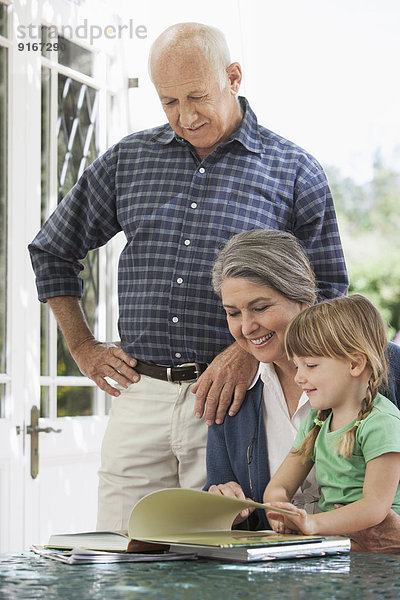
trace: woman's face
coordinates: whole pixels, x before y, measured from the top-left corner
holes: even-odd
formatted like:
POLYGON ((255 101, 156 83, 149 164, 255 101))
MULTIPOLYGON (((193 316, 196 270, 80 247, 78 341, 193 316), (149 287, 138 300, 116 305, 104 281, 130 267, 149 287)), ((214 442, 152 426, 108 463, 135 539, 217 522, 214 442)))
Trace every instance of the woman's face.
POLYGON ((287 326, 291 319, 303 309, 305 305, 290 300, 274 289, 267 286, 254 284, 243 278, 226 278, 221 286, 222 303, 227 314, 227 319, 230 332, 242 348, 253 355, 258 361, 268 363, 272 362, 287 361, 284 349, 284 334, 287 326))

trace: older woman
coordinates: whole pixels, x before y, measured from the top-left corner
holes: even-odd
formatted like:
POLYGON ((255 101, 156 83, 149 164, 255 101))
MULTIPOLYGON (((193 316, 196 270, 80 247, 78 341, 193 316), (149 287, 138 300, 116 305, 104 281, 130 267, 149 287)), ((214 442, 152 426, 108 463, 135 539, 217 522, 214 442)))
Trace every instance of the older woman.
MULTIPOLYGON (((205 488, 214 493, 239 497, 248 497, 262 502, 264 489, 291 447, 301 421, 308 413, 310 406, 307 396, 301 393, 294 381, 294 365, 286 357, 283 341, 285 329, 292 318, 305 307, 314 303, 317 295, 313 271, 304 250, 296 238, 288 233, 270 230, 252 230, 234 236, 223 249, 216 260, 213 271, 213 285, 216 292, 221 297, 231 334, 241 346, 260 361, 259 371, 238 414, 233 417, 227 416, 223 424, 210 427, 208 436, 207 457, 207 483, 205 488)), ((294 504, 305 507, 308 512, 314 512, 320 495, 312 471, 293 499, 294 504)), ((388 354, 392 388, 384 390, 385 395, 395 401, 400 398, 400 350, 391 343, 388 354)), ((253 529, 266 529, 268 524, 264 511, 257 511, 249 515, 248 511, 243 511, 236 521, 242 527, 253 529)))

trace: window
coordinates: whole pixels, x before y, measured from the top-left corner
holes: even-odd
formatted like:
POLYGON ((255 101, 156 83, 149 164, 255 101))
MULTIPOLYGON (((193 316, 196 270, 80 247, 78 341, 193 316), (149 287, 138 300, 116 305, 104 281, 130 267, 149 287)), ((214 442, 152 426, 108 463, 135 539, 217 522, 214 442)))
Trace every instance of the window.
POLYGON ((6 374, 7 364, 7 341, 7 262, 8 258, 7 251, 7 241, 8 237, 7 228, 7 195, 8 177, 7 178, 8 160, 7 128, 8 94, 8 49, 6 40, 7 32, 7 8, 4 4, 0 4, 0 34, 5 40, 0 39, 0 418, 5 417, 5 405, 6 383, 9 380, 6 374))
POLYGON ((59 36, 59 48, 58 59, 59 63, 75 70, 89 76, 93 76, 93 54, 89 51, 81 47, 67 39, 59 36))
MULTIPOLYGON (((58 58, 42 56, 42 138, 41 143, 42 165, 41 181, 42 185, 41 205, 42 223, 73 186, 86 168, 99 154, 97 139, 99 92, 95 80, 89 77, 94 72, 94 54, 62 37, 58 36, 58 58)), ((62 335, 58 330, 47 305, 42 305, 41 310, 41 416, 59 417, 96 414, 96 401, 101 392, 87 379, 82 376, 72 358, 62 335)), ((89 253, 84 262, 84 269, 81 275, 84 282, 84 292, 82 306, 91 329, 98 336, 99 270, 99 249, 89 253)), ((47 27, 42 27, 42 41, 48 37, 47 27)))
POLYGON ((0 35, 4 37, 7 37, 8 30, 7 23, 7 6, 4 4, 0 4, 0 35))

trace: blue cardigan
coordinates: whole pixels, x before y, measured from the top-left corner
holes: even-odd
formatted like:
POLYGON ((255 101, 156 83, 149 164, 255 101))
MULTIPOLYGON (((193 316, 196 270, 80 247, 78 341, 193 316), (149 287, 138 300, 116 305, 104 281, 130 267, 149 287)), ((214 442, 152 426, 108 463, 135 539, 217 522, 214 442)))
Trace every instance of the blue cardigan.
MULTIPOLYGON (((250 471, 255 500, 262 503, 263 493, 270 478, 265 430, 262 407, 263 395, 263 383, 260 378, 255 385, 248 391, 244 402, 239 412, 233 417, 227 416, 223 424, 211 426, 208 431, 207 454, 207 482, 204 488, 206 491, 211 485, 235 481, 241 486, 246 497, 252 498, 250 487, 249 476, 250 471), (249 467, 247 460, 247 448, 253 439, 253 457, 249 467)), ((383 389, 379 390, 399 407, 400 401, 400 347, 390 342, 388 348, 389 380, 389 389, 383 389)), ((256 530, 269 528, 264 510, 256 510, 245 522, 241 524, 240 528, 256 530)))

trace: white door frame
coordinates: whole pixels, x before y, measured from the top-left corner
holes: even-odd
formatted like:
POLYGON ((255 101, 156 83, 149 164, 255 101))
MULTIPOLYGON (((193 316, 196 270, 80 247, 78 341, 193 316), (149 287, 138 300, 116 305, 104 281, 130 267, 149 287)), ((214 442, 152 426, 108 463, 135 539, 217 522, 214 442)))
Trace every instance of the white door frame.
MULTIPOLYGON (((62 434, 39 433, 39 475, 34 480, 30 474, 30 437, 27 433, 32 405, 40 408, 40 385, 93 385, 89 380, 77 378, 50 381, 40 375, 40 309, 27 246, 40 228, 41 193, 41 64, 46 61, 39 52, 18 49, 17 26, 31 24, 38 28, 43 24, 58 25, 64 22, 76 27, 84 17, 81 8, 61 0, 33 3, 15 0, 10 8, 9 40, 0 40, 9 52, 8 208, 7 355, 7 373, 0 376, 0 383, 6 384, 5 418, 0 420, 0 552, 24 550, 32 543, 45 543, 49 534, 63 528, 94 528, 97 507, 93 504, 96 494, 100 444, 106 423, 105 394, 98 392, 94 417, 57 417, 54 402, 48 419, 40 419, 40 427, 62 428, 62 434)), ((96 83, 100 91, 100 120, 103 124, 99 131, 100 152, 105 151, 107 139, 104 123, 108 104, 106 95, 113 94, 117 101, 115 110, 125 109, 127 100, 121 76, 118 90, 107 88, 105 64, 107 60, 99 43, 95 50, 97 58, 96 83)), ((104 281, 100 295, 100 338, 105 339, 107 330, 115 331, 116 327, 106 323, 106 286, 104 281)), ((106 273, 106 256, 112 255, 112 244, 107 250, 103 249, 99 257, 101 273, 106 273)), ((115 301, 107 297, 113 312, 115 317, 115 301)))

